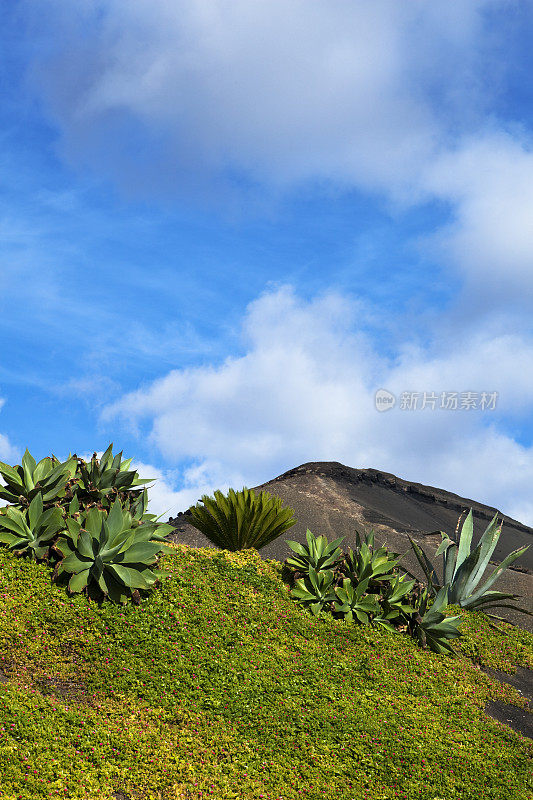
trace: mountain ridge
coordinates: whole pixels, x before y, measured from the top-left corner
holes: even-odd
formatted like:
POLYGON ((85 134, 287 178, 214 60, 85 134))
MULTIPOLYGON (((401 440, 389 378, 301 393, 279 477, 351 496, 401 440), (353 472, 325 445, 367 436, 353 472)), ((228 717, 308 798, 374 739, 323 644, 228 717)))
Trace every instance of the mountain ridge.
POLYGON ((392 488, 397 488, 434 499, 439 495, 447 496, 442 499, 448 506, 460 511, 465 504, 477 509, 479 514, 491 520, 496 513, 506 521, 533 535, 533 528, 503 513, 496 508, 431 485, 406 480, 387 472, 373 468, 354 468, 348 467, 338 462, 308 462, 291 469, 272 479, 269 483, 281 481, 298 474, 305 470, 319 474, 327 474, 323 471, 325 467, 337 468, 339 472, 356 474, 360 481, 368 480, 374 483, 381 483, 392 488), (448 498, 456 498, 457 502, 453 505, 448 498), (485 509, 490 510, 490 514, 485 509))
MULTIPOLYGON (((335 478, 348 477, 354 483, 361 482, 381 485, 387 488, 414 495, 420 500, 439 503, 460 514, 467 508, 472 508, 474 514, 490 522, 496 513, 503 527, 510 524, 515 528, 532 537, 531 545, 533 551, 533 528, 505 514, 496 508, 431 485, 406 480, 387 472, 373 468, 356 468, 348 467, 339 462, 307 462, 299 466, 291 469, 273 479, 254 488, 260 490, 304 473, 335 478)), ((533 574, 533 568, 519 567, 512 565, 507 568, 533 574)), ((435 531, 428 531, 426 535, 433 535, 435 531)), ((499 563, 492 560, 488 563, 499 563)))

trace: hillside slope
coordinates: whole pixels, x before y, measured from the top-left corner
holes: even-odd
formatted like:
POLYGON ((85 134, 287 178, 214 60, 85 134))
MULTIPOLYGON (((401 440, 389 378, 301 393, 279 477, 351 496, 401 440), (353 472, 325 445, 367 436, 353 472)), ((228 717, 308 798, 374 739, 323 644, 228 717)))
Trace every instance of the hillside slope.
POLYGON ((237 553, 176 546, 160 563, 171 574, 140 603, 123 606, 90 602, 81 594, 69 598, 63 587, 51 583, 48 565, 15 557, 0 547, 0 800, 275 800, 526 800, 531 800, 533 740, 491 718, 494 704, 526 720, 530 713, 525 697, 484 670, 503 671, 518 686, 518 668, 527 673, 533 666, 533 635, 510 625, 490 627, 485 615, 463 612, 462 637, 452 642, 456 657, 425 651, 409 636, 333 619, 330 615, 315 617, 295 601, 281 576, 281 565, 263 560, 254 549, 237 553))
MULTIPOLYGON (((255 488, 266 490, 279 497, 295 511, 298 523, 280 538, 260 550, 261 559, 283 561, 293 553, 286 543, 287 538, 306 544, 305 534, 308 527, 315 535, 325 534, 329 541, 344 536, 341 548, 345 551, 355 546, 355 530, 364 533, 374 528, 376 546, 386 544, 389 550, 405 554, 400 563, 423 580, 424 574, 412 550, 407 535, 420 544, 442 578, 442 556, 433 557, 441 539, 438 529, 453 535, 461 512, 473 507, 474 531, 472 548, 476 545, 496 510, 480 503, 437 488, 406 481, 391 474, 372 469, 354 469, 335 462, 311 462, 290 470, 276 478, 255 488)), ((483 581, 492 573, 496 565, 512 551, 527 544, 532 545, 516 562, 499 577, 491 589, 522 596, 518 605, 533 612, 533 530, 517 521, 500 514, 503 519, 502 533, 493 555, 494 563, 487 568, 483 581)), ((187 513, 182 513, 168 522, 176 528, 176 533, 168 537, 173 541, 195 547, 214 547, 199 531, 187 523, 187 513)), ((533 617, 503 608, 494 612, 511 623, 533 633, 533 617)))

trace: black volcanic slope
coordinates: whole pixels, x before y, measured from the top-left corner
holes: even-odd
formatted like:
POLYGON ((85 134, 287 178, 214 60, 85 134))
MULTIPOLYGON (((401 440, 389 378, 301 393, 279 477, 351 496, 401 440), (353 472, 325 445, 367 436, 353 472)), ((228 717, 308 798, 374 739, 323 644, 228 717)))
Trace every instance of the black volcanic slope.
MULTIPOLYGON (((261 558, 282 561, 294 554, 286 543, 287 538, 306 544, 305 532, 308 527, 316 536, 323 533, 330 541, 345 536, 340 546, 343 551, 355 546, 355 532, 365 533, 373 529, 375 533, 375 546, 386 545, 390 551, 406 555, 399 562, 424 581, 424 575, 409 543, 408 536, 421 545, 442 579, 442 556, 434 557, 434 553, 441 541, 440 530, 453 536, 461 512, 473 509, 474 522, 473 549, 497 510, 477 502, 440 489, 406 481, 391 474, 372 469, 354 469, 335 462, 316 462, 302 465, 254 489, 266 490, 279 497, 294 510, 298 523, 279 538, 259 551, 261 558)), ((506 569, 490 589, 520 595, 519 606, 533 612, 533 545, 510 567, 506 569)), ((510 552, 520 547, 533 544, 533 529, 499 513, 504 525, 492 560, 477 588, 510 552)), ((214 547, 201 533, 188 523, 186 512, 168 520, 177 530, 167 538, 194 547, 214 547)), ((533 617, 501 607, 492 612, 512 623, 533 632, 533 617)))

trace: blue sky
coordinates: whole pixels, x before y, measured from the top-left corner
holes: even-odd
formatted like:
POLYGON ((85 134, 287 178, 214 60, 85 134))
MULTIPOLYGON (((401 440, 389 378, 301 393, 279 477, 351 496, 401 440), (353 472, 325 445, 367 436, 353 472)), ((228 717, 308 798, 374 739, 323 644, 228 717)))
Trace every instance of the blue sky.
POLYGON ((533 13, 530 3, 481 0, 388 1, 308 0, 84 0, 74 3, 34 0, 4 3, 1 10, 0 87, 0 337, 0 460, 16 465, 27 446, 34 457, 102 454, 111 440, 142 476, 158 479, 150 493, 150 511, 173 515, 213 489, 256 485, 306 461, 336 460, 353 467, 373 467, 483 501, 533 526, 533 324, 533 92, 531 88, 533 13), (393 393, 397 404, 386 412, 376 410, 375 393, 381 388, 393 393), (441 396, 458 392, 458 408, 439 408, 441 396), (417 408, 402 408, 402 393, 419 395, 417 408), (493 408, 481 408, 482 392, 498 394, 493 408), (471 392, 477 407, 462 407, 462 392, 471 392), (427 399, 433 391, 440 398, 433 409, 427 399))

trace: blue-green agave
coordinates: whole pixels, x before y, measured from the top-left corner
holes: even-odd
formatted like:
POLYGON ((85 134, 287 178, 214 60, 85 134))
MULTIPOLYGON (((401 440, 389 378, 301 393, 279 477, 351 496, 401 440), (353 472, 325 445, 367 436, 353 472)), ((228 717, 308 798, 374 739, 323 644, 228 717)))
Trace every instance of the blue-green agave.
POLYGON ((153 522, 157 521, 163 516, 167 514, 168 510, 159 515, 146 513, 146 509, 148 505, 148 495, 146 487, 137 499, 133 500, 127 497, 123 504, 123 508, 125 511, 129 509, 132 519, 132 527, 135 527, 142 522, 153 522))
MULTIPOLYGON (((490 522, 474 551, 470 553, 473 530, 473 517, 471 508, 461 528, 459 543, 441 531, 442 541, 434 555, 443 555, 443 584, 448 587, 448 603, 470 610, 479 610, 485 612, 487 608, 506 607, 533 616, 532 612, 501 601, 519 599, 519 595, 507 594, 496 591, 488 591, 505 569, 529 548, 529 544, 509 554, 491 574, 480 588, 474 591, 486 569, 501 533, 501 525, 497 525, 497 514, 490 522)), ((441 589, 435 569, 422 549, 409 536, 409 540, 428 581, 428 593, 434 597, 441 589)), ((501 620, 498 615, 488 614, 488 616, 501 620)), ((406 570, 409 575, 414 577, 412 573, 406 570)))
POLYGON ((113 457, 112 451, 113 443, 111 443, 98 461, 96 453, 93 454, 89 468, 83 459, 76 459, 79 463, 79 470, 72 488, 72 493, 82 498, 84 502, 96 501, 101 503, 106 501, 110 496, 119 494, 123 495, 123 499, 129 504, 132 497, 137 501, 136 488, 155 479, 140 479, 136 471, 128 469, 133 458, 126 460, 122 462, 122 451, 113 457))

